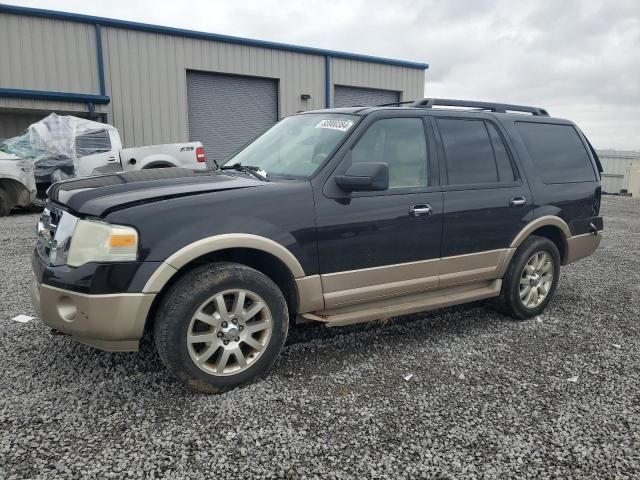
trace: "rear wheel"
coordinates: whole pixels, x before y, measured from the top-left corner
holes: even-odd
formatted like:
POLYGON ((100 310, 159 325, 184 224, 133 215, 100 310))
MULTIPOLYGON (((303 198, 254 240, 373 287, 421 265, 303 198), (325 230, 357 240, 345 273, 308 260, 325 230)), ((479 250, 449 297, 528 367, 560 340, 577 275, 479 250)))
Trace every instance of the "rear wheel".
POLYGON ((9 196, 4 190, 0 189, 0 217, 8 216, 10 214, 12 206, 10 202, 9 196))
POLYGON ((159 354, 168 369, 191 389, 208 393, 218 393, 249 382, 267 371, 275 361, 285 341, 288 329, 288 313, 285 299, 278 287, 267 277, 254 269, 235 263, 217 263, 200 267, 188 273, 171 288, 163 299, 156 317, 154 337, 159 354))
POLYGON ((504 276, 501 294, 498 300, 498 304, 501 310, 517 319, 526 319, 537 315, 542 312, 551 300, 558 283, 560 267, 560 256, 556 245, 549 239, 535 235, 528 238, 517 250, 504 276))

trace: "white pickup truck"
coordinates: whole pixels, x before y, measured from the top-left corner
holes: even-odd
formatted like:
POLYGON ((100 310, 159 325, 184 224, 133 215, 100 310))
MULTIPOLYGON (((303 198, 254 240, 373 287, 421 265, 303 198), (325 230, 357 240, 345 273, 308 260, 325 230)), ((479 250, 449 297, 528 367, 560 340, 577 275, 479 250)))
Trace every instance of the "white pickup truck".
POLYGON ((205 170, 207 166, 203 145, 199 141, 128 148, 122 148, 122 143, 117 129, 113 126, 78 118, 52 114, 41 121, 31 125, 24 135, 0 142, 0 216, 7 216, 13 207, 27 207, 35 202, 37 198, 44 199, 46 190, 52 183, 68 178, 153 168, 179 167, 205 170))

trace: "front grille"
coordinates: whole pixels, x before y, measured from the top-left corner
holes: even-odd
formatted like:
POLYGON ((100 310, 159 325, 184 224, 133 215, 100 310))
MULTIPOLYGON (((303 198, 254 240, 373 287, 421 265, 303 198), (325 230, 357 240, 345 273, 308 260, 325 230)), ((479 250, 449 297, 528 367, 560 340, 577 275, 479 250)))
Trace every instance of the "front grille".
POLYGON ((36 249, 41 258, 51 265, 61 265, 65 263, 66 255, 77 219, 76 217, 49 202, 49 205, 44 209, 37 227, 37 234, 36 249))

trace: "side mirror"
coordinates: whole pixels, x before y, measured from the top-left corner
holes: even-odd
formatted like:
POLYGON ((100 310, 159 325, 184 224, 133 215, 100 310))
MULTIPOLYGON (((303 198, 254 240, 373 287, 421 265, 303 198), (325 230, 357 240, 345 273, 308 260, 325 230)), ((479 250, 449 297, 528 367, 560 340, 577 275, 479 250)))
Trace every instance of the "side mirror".
POLYGON ((366 162, 360 163, 352 164, 344 174, 335 177, 336 184, 343 190, 348 192, 357 191, 383 191, 389 189, 389 177, 388 164, 380 162, 366 162))

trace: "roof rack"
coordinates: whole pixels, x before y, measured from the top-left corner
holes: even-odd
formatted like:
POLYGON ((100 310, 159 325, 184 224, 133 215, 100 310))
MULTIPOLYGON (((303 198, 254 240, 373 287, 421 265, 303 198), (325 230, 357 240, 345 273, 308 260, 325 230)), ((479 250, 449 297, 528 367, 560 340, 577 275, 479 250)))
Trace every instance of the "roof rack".
POLYGON ((377 107, 396 106, 398 106, 408 104, 414 104, 415 102, 414 100, 411 100, 407 101, 403 101, 393 102, 381 104, 374 105, 377 107))
POLYGON ((536 107, 486 102, 448 99, 424 98, 413 103, 412 106, 420 108, 432 108, 436 106, 463 107, 499 113, 518 112, 530 113, 535 116, 543 116, 548 117, 549 113, 544 109, 536 107))

